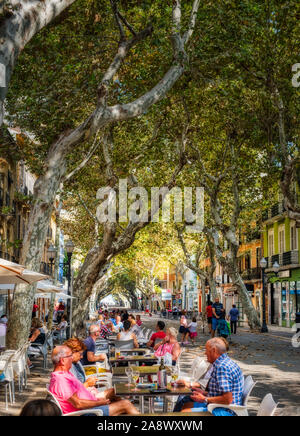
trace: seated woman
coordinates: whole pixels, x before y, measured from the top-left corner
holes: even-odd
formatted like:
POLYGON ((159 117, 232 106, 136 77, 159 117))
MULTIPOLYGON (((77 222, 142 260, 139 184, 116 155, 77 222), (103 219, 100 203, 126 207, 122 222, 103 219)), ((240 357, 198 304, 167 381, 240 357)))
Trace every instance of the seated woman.
POLYGON ((78 380, 82 382, 87 389, 95 395, 98 399, 105 398, 111 400, 115 397, 114 388, 107 389, 101 392, 99 392, 95 386, 97 380, 96 376, 86 378, 85 372, 80 360, 82 358, 84 350, 87 349, 85 345, 80 339, 73 337, 64 342, 63 346, 64 345, 68 347, 72 350, 72 366, 70 371, 78 380))
MULTIPOLYGON (((40 344, 40 345, 44 344, 46 338, 45 331, 43 327, 43 323, 37 318, 33 318, 32 320, 31 329, 30 333, 29 340, 32 344, 40 344)), ((33 346, 30 345, 28 349, 28 355, 33 355, 37 354, 37 348, 33 346)), ((33 366, 32 362, 28 359, 28 365, 30 369, 34 367, 33 366)))
POLYGON ((65 330, 68 324, 67 320, 67 316, 65 315, 63 315, 61 319, 61 321, 57 327, 55 327, 54 334, 54 336, 58 336, 61 331, 65 330))
POLYGON ((177 329, 171 327, 166 330, 166 336, 162 340, 162 341, 155 345, 154 348, 155 352, 155 356, 159 359, 163 357, 165 365, 171 365, 175 366, 181 353, 181 349, 179 344, 177 340, 177 329))
POLYGON ((123 325, 124 331, 120 332, 117 336, 117 340, 122 341, 127 341, 133 339, 135 348, 139 348, 139 344, 136 336, 135 333, 131 332, 130 330, 131 326, 131 322, 129 320, 125 320, 123 323, 123 325))

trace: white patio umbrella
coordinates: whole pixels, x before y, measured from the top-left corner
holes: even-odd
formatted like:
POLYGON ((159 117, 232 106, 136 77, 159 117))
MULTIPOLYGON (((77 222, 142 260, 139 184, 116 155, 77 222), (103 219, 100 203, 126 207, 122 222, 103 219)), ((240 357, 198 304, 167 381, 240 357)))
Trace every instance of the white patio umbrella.
POLYGON ((57 293, 62 291, 62 288, 54 285, 54 284, 49 281, 43 280, 37 283, 37 292, 46 293, 57 293))
POLYGON ((71 296, 67 294, 60 292, 61 293, 57 293, 56 296, 55 294, 56 298, 61 299, 72 299, 77 298, 72 296, 71 296))
POLYGON ((1 258, 0 259, 0 275, 9 275, 22 274, 25 269, 25 267, 16 263, 8 261, 8 260, 1 258))
POLYGON ((38 281, 43 280, 49 278, 46 275, 29 270, 25 269, 22 274, 9 274, 3 275, 5 274, 0 274, 0 284, 32 284, 38 281))

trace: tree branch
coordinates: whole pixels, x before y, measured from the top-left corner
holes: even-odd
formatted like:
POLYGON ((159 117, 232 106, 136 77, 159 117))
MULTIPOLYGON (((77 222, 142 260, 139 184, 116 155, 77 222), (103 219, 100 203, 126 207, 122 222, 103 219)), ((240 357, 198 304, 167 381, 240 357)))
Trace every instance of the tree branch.
POLYGON ((81 163, 80 165, 79 165, 71 172, 62 179, 62 183, 64 183, 68 181, 78 172, 86 165, 93 155, 97 149, 99 145, 100 144, 96 142, 97 140, 97 135, 96 133, 94 141, 86 157, 81 163))

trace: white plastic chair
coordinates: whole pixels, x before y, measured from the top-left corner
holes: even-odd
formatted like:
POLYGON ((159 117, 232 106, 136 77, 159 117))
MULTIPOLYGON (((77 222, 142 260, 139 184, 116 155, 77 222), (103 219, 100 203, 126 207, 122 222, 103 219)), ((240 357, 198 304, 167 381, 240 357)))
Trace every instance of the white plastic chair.
POLYGON ((177 377, 181 380, 190 381, 195 381, 195 382, 200 380, 208 370, 210 365, 207 361, 202 359, 201 357, 197 356, 193 361, 191 368, 188 374, 180 371, 179 377, 177 377))
POLYGON ((5 348, 6 344, 6 336, 0 336, 0 349, 3 348, 5 348))
POLYGON ((0 381, 0 385, 4 385, 5 387, 5 407, 7 411, 8 409, 8 394, 7 389, 8 387, 9 391, 10 404, 13 404, 15 402, 14 397, 14 386, 13 369, 12 365, 13 353, 12 355, 8 355, 6 356, 6 360, 0 360, 0 374, 4 374, 5 378, 1 379, 0 381))
POLYGON ((263 399, 259 407, 257 414, 257 416, 274 416, 276 409, 279 403, 275 403, 275 402, 271 394, 269 392, 263 399))
POLYGON ((78 410, 78 411, 65 414, 64 415, 60 405, 60 404, 56 397, 49 391, 49 385, 46 385, 47 391, 47 398, 54 402, 59 408, 61 411, 63 416, 80 416, 88 413, 92 413, 98 416, 103 416, 103 414, 102 410, 98 409, 88 409, 78 410))
POLYGON ((251 393, 256 383, 255 381, 254 383, 252 376, 248 376, 245 380, 244 382, 243 397, 243 404, 241 405, 230 404, 230 405, 212 403, 207 405, 207 410, 211 413, 216 408, 222 407, 231 410, 237 414, 239 416, 248 416, 247 404, 251 393))
POLYGON ((116 348, 118 348, 120 350, 130 350, 134 348, 134 343, 133 339, 129 339, 131 340, 118 340, 114 341, 115 347, 116 348))

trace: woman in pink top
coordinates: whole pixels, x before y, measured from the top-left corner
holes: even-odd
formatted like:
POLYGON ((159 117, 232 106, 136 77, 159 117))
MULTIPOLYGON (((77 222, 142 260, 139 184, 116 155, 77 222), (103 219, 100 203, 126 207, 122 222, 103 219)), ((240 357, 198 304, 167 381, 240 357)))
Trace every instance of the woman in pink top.
POLYGON ((155 356, 160 360, 163 356, 165 365, 175 365, 181 353, 181 349, 179 344, 177 340, 177 332, 175 328, 171 327, 166 330, 166 335, 163 340, 154 346, 155 356))

